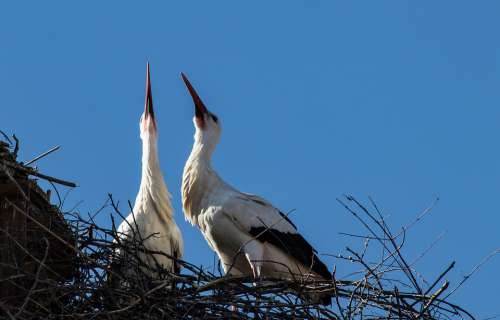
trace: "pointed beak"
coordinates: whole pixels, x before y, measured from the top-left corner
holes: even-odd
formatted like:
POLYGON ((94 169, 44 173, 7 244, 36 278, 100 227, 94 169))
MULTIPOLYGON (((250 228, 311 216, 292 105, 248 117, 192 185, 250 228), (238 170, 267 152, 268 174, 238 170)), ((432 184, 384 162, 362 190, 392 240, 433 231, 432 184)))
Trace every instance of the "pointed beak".
POLYGON ((151 117, 153 120, 154 118, 153 102, 152 95, 151 87, 150 72, 150 65, 148 61, 147 66, 146 89, 145 106, 144 113, 145 117, 151 117))
POLYGON ((195 107, 195 114, 196 118, 201 119, 199 120, 203 119, 203 114, 208 113, 208 110, 195 90, 189 81, 184 73, 181 73, 182 78, 193 100, 195 107))

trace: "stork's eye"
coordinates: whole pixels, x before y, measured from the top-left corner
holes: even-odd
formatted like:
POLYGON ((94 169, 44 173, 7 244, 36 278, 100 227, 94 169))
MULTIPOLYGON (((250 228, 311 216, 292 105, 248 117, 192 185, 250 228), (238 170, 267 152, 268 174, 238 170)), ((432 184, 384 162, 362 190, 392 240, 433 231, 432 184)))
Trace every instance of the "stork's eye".
POLYGON ((217 116, 216 116, 212 114, 211 113, 211 117, 213 121, 217 123, 218 121, 218 120, 217 116))

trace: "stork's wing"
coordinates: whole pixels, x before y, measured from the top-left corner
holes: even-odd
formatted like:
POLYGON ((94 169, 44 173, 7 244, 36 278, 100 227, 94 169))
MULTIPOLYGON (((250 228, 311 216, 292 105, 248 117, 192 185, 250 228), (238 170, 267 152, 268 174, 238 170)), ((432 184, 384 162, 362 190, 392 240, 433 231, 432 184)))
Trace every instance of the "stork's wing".
POLYGON ((264 226, 285 232, 297 233, 297 229, 295 225, 288 216, 275 207, 265 199, 255 195, 245 193, 241 193, 233 199, 235 200, 229 203, 236 205, 238 211, 238 208, 248 215, 248 218, 252 218, 247 222, 254 222, 254 225, 264 226))
POLYGON ((242 231, 246 232, 260 241, 270 243, 283 251, 314 272, 326 279, 330 279, 331 275, 327 267, 316 255, 317 251, 299 234, 296 227, 288 217, 264 199, 253 195, 245 194, 241 194, 226 202, 223 209, 225 213, 229 215, 233 221, 242 231))
POLYGON ((173 260, 173 272, 176 274, 180 274, 181 268, 181 266, 178 260, 179 258, 180 260, 180 254, 178 250, 179 249, 174 249, 173 254, 173 258, 174 256, 175 260, 173 260))

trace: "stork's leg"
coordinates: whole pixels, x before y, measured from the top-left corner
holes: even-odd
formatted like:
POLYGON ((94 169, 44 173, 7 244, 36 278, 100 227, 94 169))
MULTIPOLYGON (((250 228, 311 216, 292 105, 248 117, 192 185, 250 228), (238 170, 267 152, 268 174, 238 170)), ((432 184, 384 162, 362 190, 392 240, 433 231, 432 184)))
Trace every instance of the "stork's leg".
POLYGON ((260 282, 261 276, 262 263, 254 259, 247 253, 245 253, 245 255, 247 259, 252 270, 253 275, 254 279, 259 280, 260 282))
MULTIPOLYGON (((254 240, 245 246, 245 256, 252 270, 254 279, 253 285, 256 286, 262 283, 262 266, 264 262, 264 248, 262 243, 257 240, 254 240)), ((258 305, 260 305, 260 296, 257 294, 255 302, 258 305)))
POLYGON ((253 240, 245 246, 244 250, 246 258, 252 270, 253 275, 254 279, 259 282, 261 281, 264 250, 262 243, 256 240, 253 240))

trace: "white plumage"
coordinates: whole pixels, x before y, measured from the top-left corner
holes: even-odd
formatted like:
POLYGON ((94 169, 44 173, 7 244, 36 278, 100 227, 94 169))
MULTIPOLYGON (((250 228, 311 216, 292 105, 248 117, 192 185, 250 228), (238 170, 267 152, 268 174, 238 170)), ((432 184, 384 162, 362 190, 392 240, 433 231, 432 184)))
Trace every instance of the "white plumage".
MULTIPOLYGON (((221 131, 219 119, 207 109, 186 77, 182 74, 183 79, 193 99, 195 106, 194 124, 196 129, 193 148, 184 169, 182 187, 182 198, 185 217, 190 223, 198 227, 212 249, 218 254, 225 272, 234 275, 252 275, 256 278, 263 276, 275 278, 292 278, 305 276, 328 280, 332 277, 327 267, 320 261, 311 245, 298 233, 297 229, 288 217, 263 198, 240 192, 221 179, 211 166, 211 156, 218 142, 221 131)), ((323 303, 329 303, 330 297, 320 297, 323 303)))
POLYGON ((140 120, 140 128, 142 144, 142 174, 140 186, 132 212, 120 225, 117 231, 120 237, 124 239, 135 237, 135 240, 142 240, 145 248, 151 251, 164 253, 167 255, 140 253, 140 260, 148 266, 145 271, 155 276, 159 266, 172 272, 179 272, 179 267, 169 256, 177 258, 183 257, 183 243, 180 231, 175 221, 169 193, 159 166, 158 149, 157 143, 158 139, 158 133, 156 120, 154 114, 151 87, 149 62, 147 69, 145 108, 140 120))

